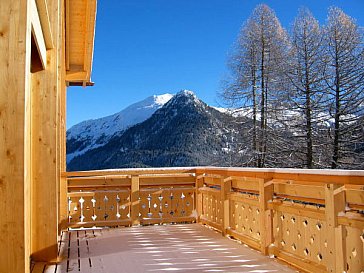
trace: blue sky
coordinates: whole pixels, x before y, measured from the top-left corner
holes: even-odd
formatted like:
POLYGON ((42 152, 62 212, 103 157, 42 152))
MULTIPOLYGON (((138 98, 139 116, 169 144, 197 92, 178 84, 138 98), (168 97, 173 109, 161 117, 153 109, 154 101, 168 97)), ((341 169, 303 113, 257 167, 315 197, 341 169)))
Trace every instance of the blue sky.
POLYGON ((101 117, 115 113, 131 104, 154 94, 175 93, 182 89, 193 90, 199 98, 211 105, 219 105, 217 93, 220 89, 220 83, 226 73, 226 60, 227 54, 237 36, 241 25, 248 17, 257 4, 265 3, 274 9, 283 26, 288 30, 296 15, 298 10, 302 6, 308 7, 322 24, 326 23, 327 7, 334 5, 343 9, 346 13, 355 18, 360 26, 364 26, 364 0, 270 0, 266 1, 246 0, 99 0, 98 4, 93 71, 92 76, 95 86, 86 88, 76 87, 68 88, 67 101, 67 128, 83 120, 101 117))

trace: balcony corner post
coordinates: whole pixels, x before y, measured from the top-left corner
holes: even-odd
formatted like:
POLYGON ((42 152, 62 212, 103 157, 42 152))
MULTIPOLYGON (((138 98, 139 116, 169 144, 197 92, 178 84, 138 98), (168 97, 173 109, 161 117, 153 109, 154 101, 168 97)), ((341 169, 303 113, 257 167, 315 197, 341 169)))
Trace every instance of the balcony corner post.
POLYGON ((325 215, 327 226, 327 232, 328 236, 327 240, 329 252, 328 253, 328 272, 342 272, 346 271, 345 266, 346 263, 344 231, 344 227, 338 224, 338 212, 345 212, 345 195, 344 186, 342 186, 342 190, 339 189, 339 185, 335 184, 326 184, 325 189, 325 215))

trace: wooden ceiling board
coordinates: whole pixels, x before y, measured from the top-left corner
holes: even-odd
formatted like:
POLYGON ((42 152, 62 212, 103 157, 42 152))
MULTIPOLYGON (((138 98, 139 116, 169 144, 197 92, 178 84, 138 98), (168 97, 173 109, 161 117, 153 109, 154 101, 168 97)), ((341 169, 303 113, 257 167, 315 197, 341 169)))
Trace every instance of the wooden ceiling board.
POLYGON ((91 83, 91 74, 94 45, 95 22, 96 14, 96 0, 66 0, 66 65, 67 69, 66 74, 66 81, 70 83, 91 83))

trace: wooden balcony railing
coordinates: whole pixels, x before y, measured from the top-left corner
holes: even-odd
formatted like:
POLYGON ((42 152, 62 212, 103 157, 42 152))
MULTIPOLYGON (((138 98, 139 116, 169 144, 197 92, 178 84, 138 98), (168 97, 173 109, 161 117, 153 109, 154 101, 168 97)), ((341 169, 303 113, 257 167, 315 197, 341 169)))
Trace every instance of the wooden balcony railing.
POLYGON ((165 171, 155 172, 141 171, 137 174, 129 171, 111 171, 106 174, 95 172, 68 173, 68 227, 107 226, 111 226, 141 224, 192 222, 196 220, 195 211, 195 175, 192 171, 189 173, 165 171))
POLYGON ((195 221, 212 226, 226 235, 232 236, 251 247, 259 250, 266 255, 272 255, 303 270, 311 272, 364 272, 364 171, 294 170, 280 169, 210 168, 145 169, 115 170, 80 172, 67 172, 68 188, 68 227, 95 226, 110 226, 144 224, 191 222, 195 221))

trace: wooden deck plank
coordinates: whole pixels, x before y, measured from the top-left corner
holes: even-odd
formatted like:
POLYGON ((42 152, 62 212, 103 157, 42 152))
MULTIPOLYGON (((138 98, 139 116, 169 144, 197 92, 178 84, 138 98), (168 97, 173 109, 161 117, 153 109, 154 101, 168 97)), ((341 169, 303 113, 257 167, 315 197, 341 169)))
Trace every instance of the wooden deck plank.
POLYGON ((59 246, 58 257, 60 261, 56 266, 56 270, 55 273, 58 273, 67 272, 68 251, 68 231, 62 231, 61 235, 60 236, 59 246))
POLYGON ((273 270, 277 272, 295 272, 295 271, 257 252, 224 237, 219 233, 203 226, 196 224, 188 225, 176 225, 152 226, 112 229, 103 230, 99 235, 89 239, 90 247, 90 255, 92 262, 92 267, 90 272, 131 272, 135 273, 142 272, 161 272, 165 271, 196 272, 246 272, 254 270, 261 272, 269 272, 273 270))
POLYGON ((92 273, 107 273, 104 268, 102 257, 102 255, 98 255, 93 251, 98 248, 97 247, 97 242, 98 238, 102 236, 102 230, 90 230, 87 234, 87 241, 89 250, 89 254, 91 262, 91 267, 89 272, 92 273))
POLYGON ((70 272, 110 273, 129 272, 137 273, 146 272, 161 272, 168 271, 193 272, 297 272, 287 266, 283 265, 276 260, 268 258, 257 251, 253 250, 242 244, 222 236, 219 232, 199 224, 181 224, 177 225, 157 225, 138 227, 87 230, 79 231, 77 236, 77 231, 65 232, 63 247, 60 251, 60 255, 68 251, 68 235, 71 235, 69 267, 62 265, 57 265, 57 273, 70 272), (80 250, 80 272, 78 266, 78 250, 80 250), (91 259, 91 268, 89 263, 91 259))
POLYGON ((90 264, 89 249, 87 243, 87 230, 82 230, 78 232, 79 236, 79 250, 80 258, 79 256, 80 264, 80 272, 90 272, 90 264))
POLYGON ((78 238, 77 233, 76 231, 72 231, 68 233, 69 237, 69 247, 68 251, 69 255, 68 254, 67 268, 67 272, 78 272, 79 267, 78 250, 79 252, 78 243, 78 238))

